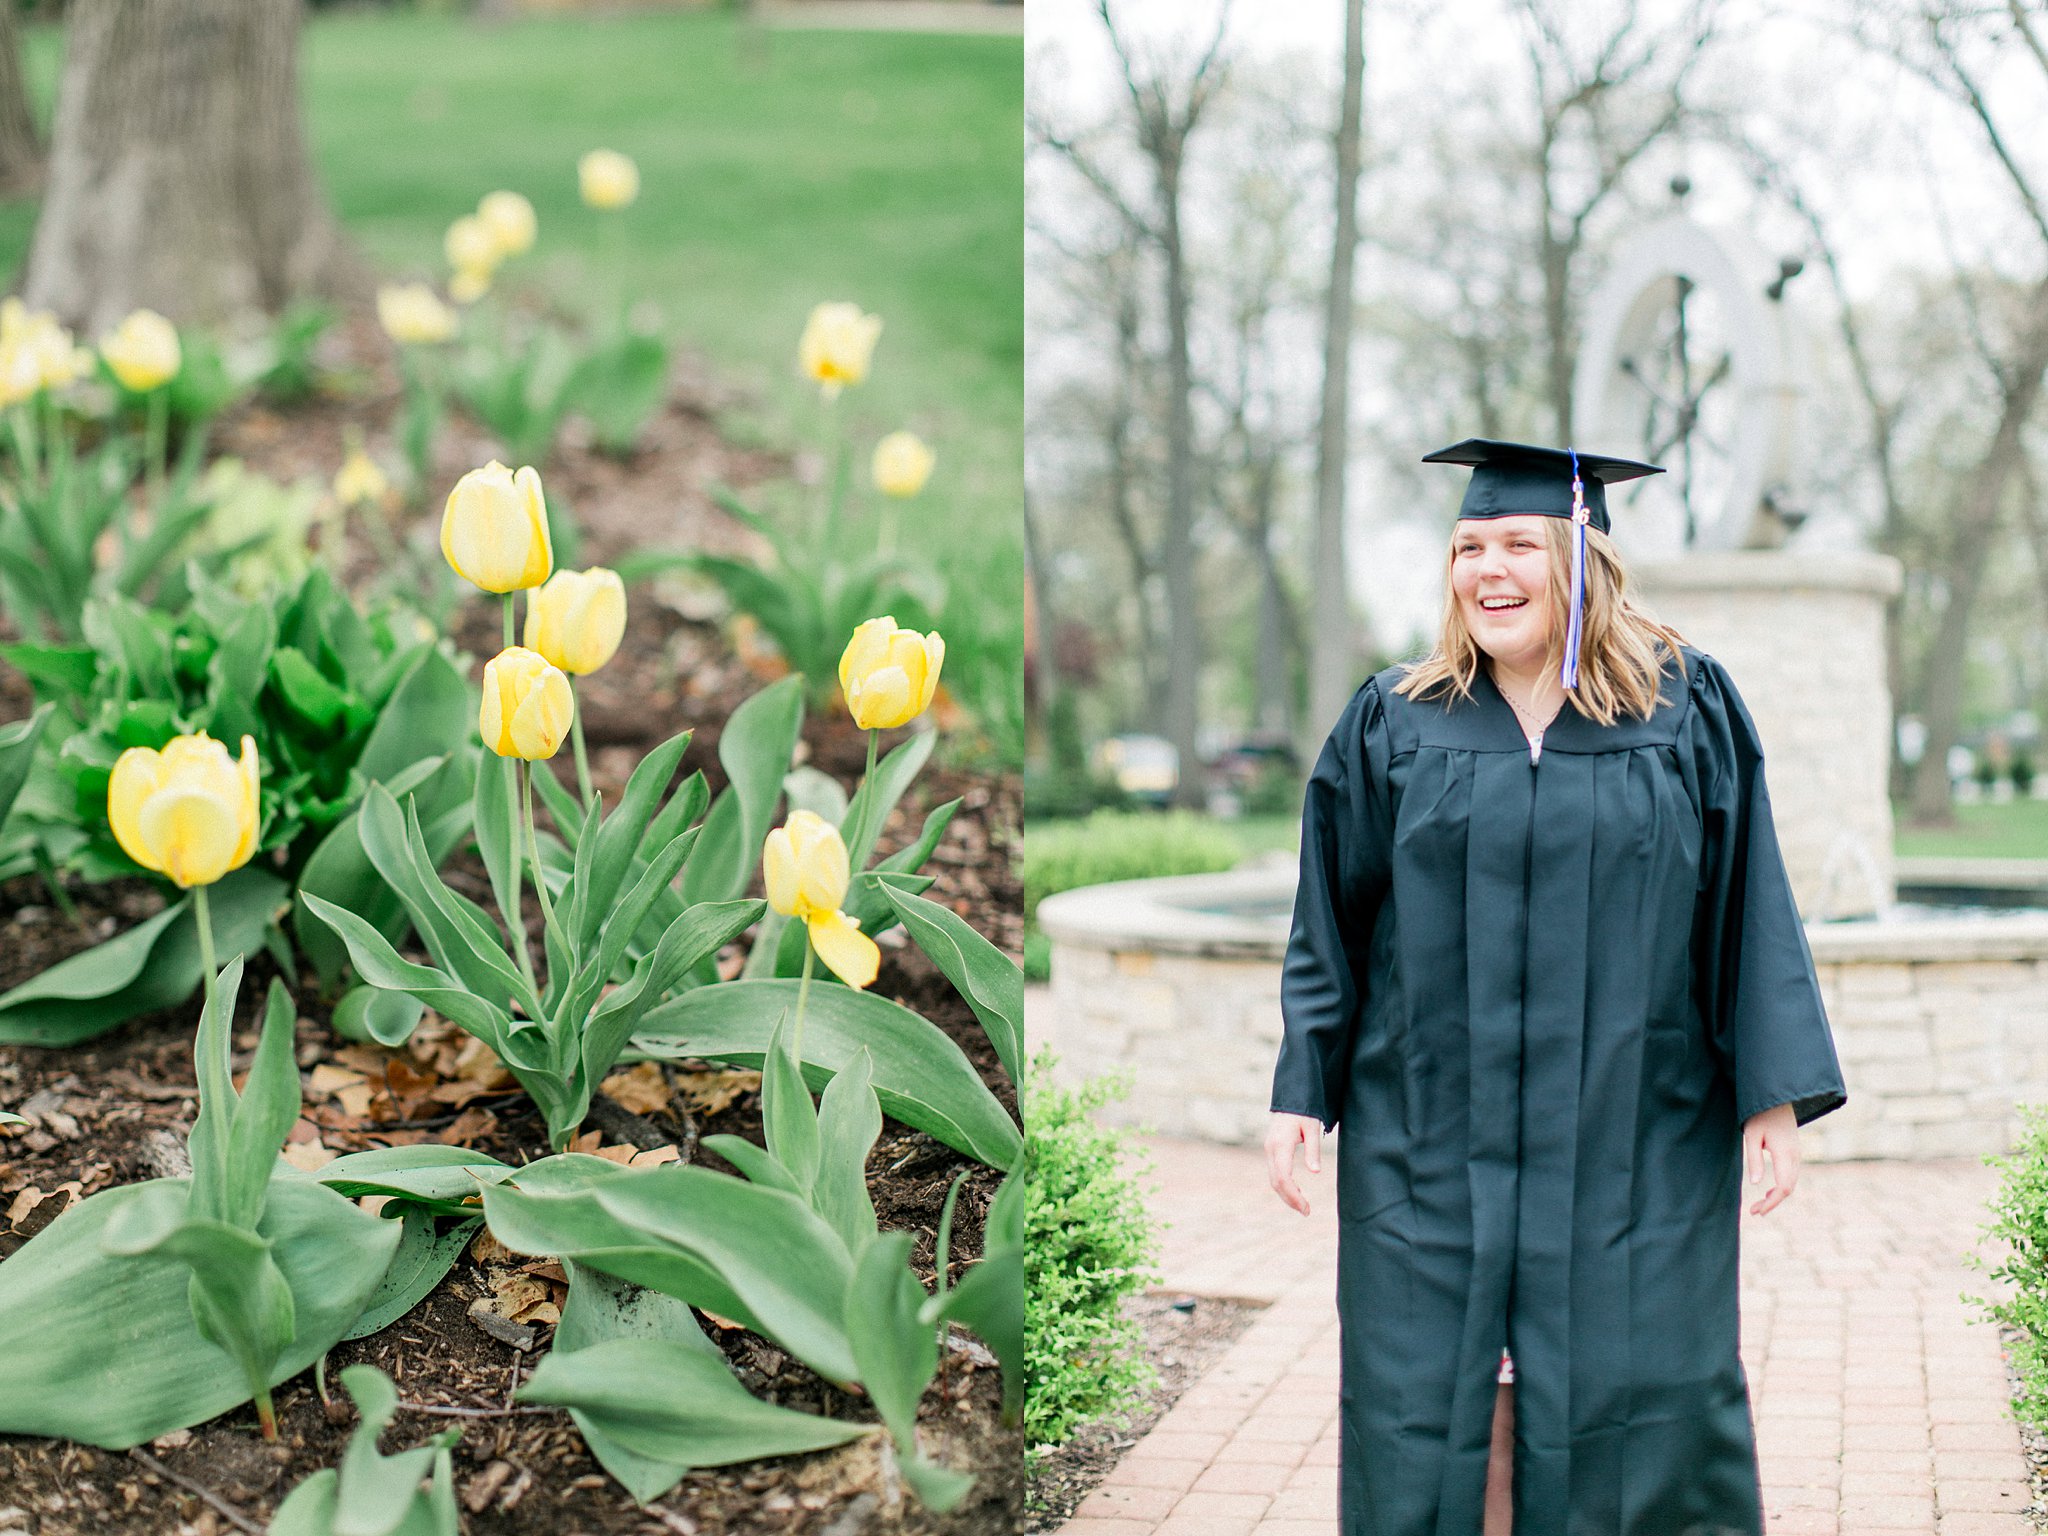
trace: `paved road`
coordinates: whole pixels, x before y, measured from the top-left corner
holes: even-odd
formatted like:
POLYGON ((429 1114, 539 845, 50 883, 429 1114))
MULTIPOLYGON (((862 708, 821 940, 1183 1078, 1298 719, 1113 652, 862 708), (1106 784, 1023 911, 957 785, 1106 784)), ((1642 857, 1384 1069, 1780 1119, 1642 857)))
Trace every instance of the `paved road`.
MULTIPOLYGON (((1766 1218, 1742 1218, 1742 1344, 1755 1410, 1769 1532, 1774 1536, 1851 1536, 1902 1531, 1942 1536, 2029 1536, 2028 1482, 1995 1331, 1959 1300, 1959 1292, 1988 1293, 1988 1278, 1964 1267, 1996 1175, 1974 1159, 1942 1162, 1814 1164, 1805 1169, 1795 1198, 1766 1218)), ((1155 1163, 1153 1208, 1166 1223, 1164 1281, 1168 1289, 1261 1299, 1271 1304, 1246 1333, 1139 1443, 1062 1529, 1069 1536, 1334 1536, 1337 1481, 1334 1171, 1309 1182, 1312 1216, 1296 1217, 1267 1192, 1258 1151, 1152 1137, 1143 1143, 1155 1163)))

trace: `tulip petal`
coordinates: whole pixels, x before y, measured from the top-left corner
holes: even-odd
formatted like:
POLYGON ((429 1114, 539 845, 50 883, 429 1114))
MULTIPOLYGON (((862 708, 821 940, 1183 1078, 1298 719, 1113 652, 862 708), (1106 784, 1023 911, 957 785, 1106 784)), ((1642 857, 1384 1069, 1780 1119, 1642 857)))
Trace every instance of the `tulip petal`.
POLYGON ((798 887, 797 858, 790 832, 786 826, 769 831, 763 849, 763 873, 767 899, 772 909, 785 916, 797 916, 798 887))
POLYGON ((108 795, 108 815, 117 843, 128 856, 144 868, 162 872, 163 866, 150 850, 152 846, 143 838, 141 816, 143 807, 158 788, 161 781, 162 760, 158 751, 145 747, 132 747, 122 753, 111 773, 108 795))
POLYGON ((162 854, 161 870, 181 887, 212 884, 229 871, 241 834, 236 804, 196 787, 173 783, 144 801, 139 819, 142 842, 162 854))
POLYGON ((945 642, 936 629, 924 638, 926 656, 925 671, 917 705, 917 713, 921 713, 930 706, 938 685, 945 655, 945 642))
POLYGON ((524 588, 536 587, 547 580, 553 568, 549 525, 542 483, 537 471, 531 465, 519 468, 513 479, 514 486, 521 494, 521 507, 526 519, 525 565, 520 586, 524 588))
POLYGON ((848 986, 862 990, 872 984, 879 970, 880 953, 876 942, 862 931, 857 920, 836 909, 810 918, 807 925, 810 940, 820 959, 848 986))
POLYGON ((909 678, 901 667, 885 666, 854 680, 853 690, 848 697, 848 706, 856 725, 863 729, 889 729, 905 724, 917 714, 916 699, 909 678))
POLYGON ((573 693, 566 675, 552 666, 547 666, 527 689, 512 717, 509 732, 515 755, 528 760, 552 757, 568 734, 574 711, 573 693))
POLYGON ((255 850, 261 822, 260 785, 260 769, 254 738, 246 733, 242 739, 240 757, 237 766, 241 796, 238 807, 239 838, 228 869, 236 869, 247 863, 255 850))
POLYGON ((881 662, 887 653, 888 638, 895 629, 894 616, 883 616, 865 621, 856 627, 840 660, 839 675, 842 693, 851 696, 851 679, 872 669, 881 662))

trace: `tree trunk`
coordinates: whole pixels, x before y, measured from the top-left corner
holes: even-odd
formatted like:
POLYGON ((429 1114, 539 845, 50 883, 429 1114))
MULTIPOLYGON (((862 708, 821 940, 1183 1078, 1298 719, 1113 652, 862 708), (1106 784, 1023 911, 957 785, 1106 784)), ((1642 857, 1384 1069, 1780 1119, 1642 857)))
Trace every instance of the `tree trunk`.
POLYGON ((2024 450, 2023 433, 2040 393, 2044 369, 2048 369, 2048 281, 2034 291, 2029 328, 2005 390, 2000 419, 1991 444, 1972 475, 1956 520, 1955 535, 1946 571, 1948 596, 1923 672, 1921 689, 1927 733, 1924 753, 1914 772, 1911 817, 1917 823, 1941 823, 1953 817, 1947 757, 1960 731, 1962 688, 1972 610, 2008 486, 2018 471, 2024 450))
POLYGON ((253 308, 273 312, 298 295, 343 292, 362 283, 310 167, 301 129, 296 77, 302 0, 74 0, 52 142, 48 188, 30 250, 24 297, 91 335, 109 329, 135 307, 149 307, 180 321, 213 322, 253 308))
POLYGON ((43 155, 30 108, 22 64, 20 26, 17 9, 13 4, 0 4, 0 191, 18 196, 40 189, 44 171, 43 155))
POLYGON ((1180 144, 1162 145, 1156 157, 1161 205, 1162 245, 1165 259, 1168 348, 1167 512, 1161 550, 1166 594, 1168 645, 1164 724, 1179 757, 1179 778, 1172 802, 1180 807, 1199 808, 1206 804, 1205 777, 1198 752, 1199 686, 1203 657, 1194 547, 1194 459, 1190 317, 1191 299, 1180 216, 1180 144))
POLYGON ((1307 730, 1318 739, 1304 744, 1311 759, 1357 683, 1358 647, 1352 630, 1344 540, 1345 481, 1348 464, 1349 364, 1353 329, 1358 186, 1360 177, 1364 59, 1364 0, 1346 0, 1344 96, 1335 140, 1336 198, 1332 257, 1326 300, 1324 373, 1318 446, 1316 524, 1310 655, 1310 694, 1307 730))

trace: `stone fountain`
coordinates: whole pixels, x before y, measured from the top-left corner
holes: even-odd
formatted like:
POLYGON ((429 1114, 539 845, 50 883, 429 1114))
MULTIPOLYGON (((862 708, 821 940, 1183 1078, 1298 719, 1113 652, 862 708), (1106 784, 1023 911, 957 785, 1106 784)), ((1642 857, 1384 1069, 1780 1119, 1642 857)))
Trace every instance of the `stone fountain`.
MULTIPOLYGON (((1791 536, 1802 523, 1792 459, 1802 394, 1804 342, 1784 295, 1796 263, 1767 264, 1743 237, 1674 214, 1627 241, 1591 302, 1573 397, 1578 436, 1589 446, 1669 464, 1673 472, 1609 491, 1617 534, 1654 612, 1729 667, 1763 738, 1776 823, 1808 934, 1850 1094, 1846 1107, 1808 1127, 1802 1149, 1817 1159, 1940 1157, 2006 1151, 2018 1126, 2017 1105, 2048 1098, 2048 910, 1911 915, 1896 906, 1887 770, 1892 724, 1884 678, 1883 613, 1902 579, 1897 561, 1859 548, 1829 548, 1791 536)), ((1174 1135, 1253 1143, 1263 1135, 1271 1070, 1280 1035, 1279 979, 1295 879, 1292 860, 1238 871, 1098 886, 1047 898, 1037 916, 1052 945, 1051 1005, 1033 1043, 1052 1046, 1069 1076, 1127 1072, 1133 1093, 1103 1113, 1174 1135)))

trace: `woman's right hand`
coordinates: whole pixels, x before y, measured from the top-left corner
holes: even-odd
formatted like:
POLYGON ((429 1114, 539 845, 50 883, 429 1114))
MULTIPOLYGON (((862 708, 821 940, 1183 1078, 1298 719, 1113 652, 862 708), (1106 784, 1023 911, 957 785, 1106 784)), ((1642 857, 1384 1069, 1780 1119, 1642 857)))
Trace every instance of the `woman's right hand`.
POLYGON ((1305 1216, 1310 1213, 1309 1203, 1294 1180, 1294 1158, 1297 1148, 1305 1148, 1305 1163, 1308 1173, 1319 1173, 1322 1126, 1318 1118, 1276 1111, 1271 1117, 1265 1144, 1270 1186, 1287 1206, 1305 1216))

